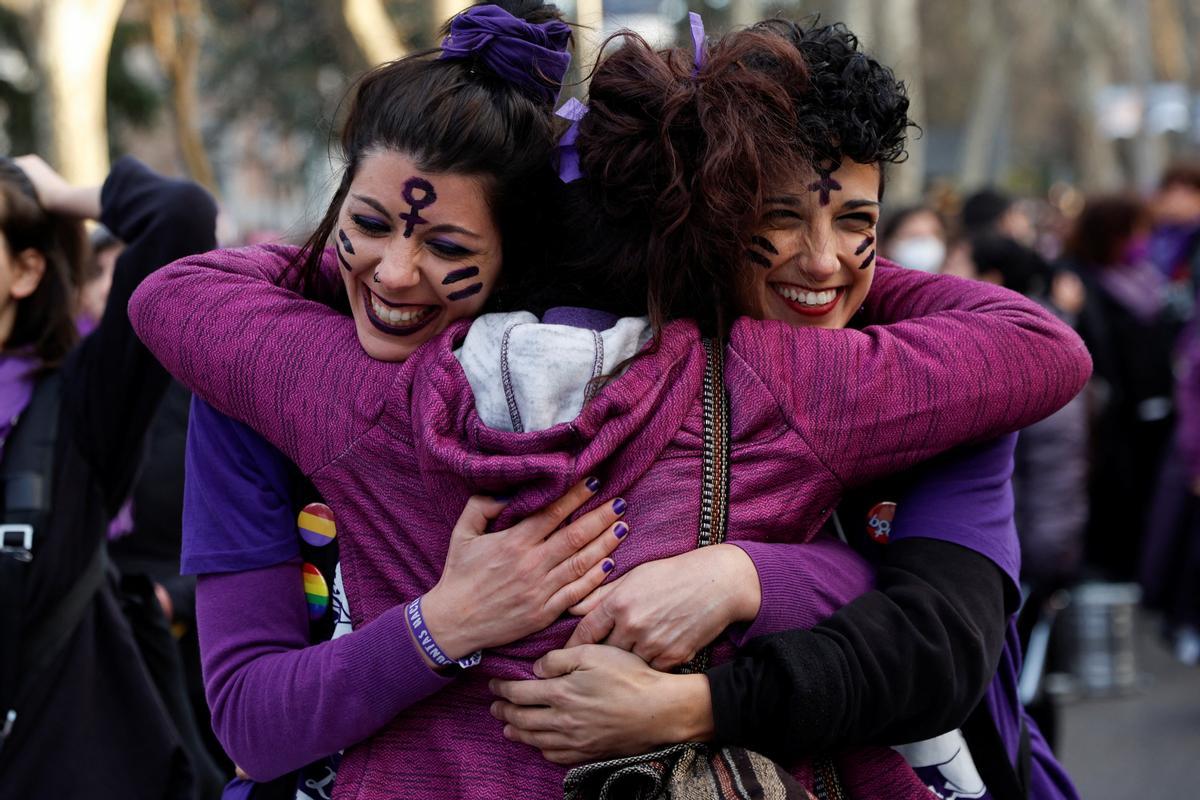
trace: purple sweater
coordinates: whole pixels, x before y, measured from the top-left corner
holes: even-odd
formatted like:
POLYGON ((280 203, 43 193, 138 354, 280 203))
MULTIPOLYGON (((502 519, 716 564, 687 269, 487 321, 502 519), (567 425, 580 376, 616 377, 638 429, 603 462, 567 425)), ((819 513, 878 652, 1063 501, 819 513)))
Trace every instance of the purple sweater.
MULTIPOLYGON (((618 571, 693 548, 697 511, 663 501, 700 487, 700 389, 704 360, 695 327, 684 321, 667 326, 658 352, 642 357, 595 398, 574 422, 519 435, 487 429, 475 415, 471 390, 452 351, 467 325, 458 323, 401 365, 371 361, 357 344, 353 321, 271 284, 290 253, 277 247, 215 253, 178 262, 140 290, 129 308, 140 335, 169 369, 220 410, 257 428, 310 476, 338 515, 343 574, 355 626, 361 628, 437 582, 453 518, 472 492, 516 492, 500 526, 543 505, 585 475, 597 474, 609 492, 629 499, 638 535, 625 543, 618 571)), ((918 319, 862 331, 797 329, 778 323, 738 320, 727 350, 726 384, 734 401, 730 539, 736 541, 806 541, 817 531, 844 488, 905 467, 956 444, 1017 429, 1059 408, 1081 388, 1091 365, 1078 337, 1035 305, 1002 289, 883 266, 869 304, 874 320, 918 319)), ((398 716, 377 736, 347 752, 339 777, 338 795, 373 797, 405 792, 450 797, 495 792, 542 796, 558 792, 564 772, 529 749, 498 738, 499 726, 487 713, 489 677, 528 677, 533 659, 566 641, 573 622, 562 619, 544 631, 488 653, 482 666, 398 716)), ((920 783, 888 754, 862 753, 841 763, 852 794, 857 779, 894 771, 897 797, 920 797, 920 783)))

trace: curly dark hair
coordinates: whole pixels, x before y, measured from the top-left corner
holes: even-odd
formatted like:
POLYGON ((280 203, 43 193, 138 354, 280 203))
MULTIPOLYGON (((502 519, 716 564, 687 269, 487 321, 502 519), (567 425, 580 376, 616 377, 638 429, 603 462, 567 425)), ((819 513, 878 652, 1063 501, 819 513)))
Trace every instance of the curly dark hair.
POLYGON ((800 96, 797 113, 801 136, 812 153, 816 164, 847 159, 866 164, 900 163, 907 159, 906 142, 908 128, 920 128, 908 117, 909 101, 904 83, 897 79, 892 70, 861 50, 858 38, 842 23, 809 26, 782 19, 768 19, 751 26, 751 30, 767 31, 783 37, 796 47, 807 65, 809 86, 800 96))

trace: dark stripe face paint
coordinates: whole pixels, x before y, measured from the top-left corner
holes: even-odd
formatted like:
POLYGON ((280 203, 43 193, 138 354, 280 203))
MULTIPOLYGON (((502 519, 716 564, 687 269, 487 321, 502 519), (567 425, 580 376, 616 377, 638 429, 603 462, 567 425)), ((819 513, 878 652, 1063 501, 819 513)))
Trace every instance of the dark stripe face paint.
POLYGON ((338 242, 335 251, 340 262, 344 269, 351 273, 353 269, 343 252, 344 249, 346 253, 353 254, 355 252, 349 239, 343 230, 338 229, 338 242))
POLYGON ((772 266, 772 262, 765 256, 755 250, 747 249, 746 251, 746 255, 749 260, 756 265, 765 269, 770 269, 772 266))
POLYGON ((428 223, 426 219, 421 218, 419 211, 433 204, 437 198, 434 186, 427 180, 415 176, 409 178, 404 185, 402 196, 405 202, 410 205, 410 212, 398 214, 400 219, 405 221, 406 226, 402 236, 410 238, 415 225, 428 223), (420 197, 415 193, 421 192, 420 197))
POLYGON ((859 268, 860 270, 864 270, 868 268, 874 262, 876 255, 876 251, 872 250, 868 255, 859 268))
POLYGON ((855 255, 861 255, 874 244, 875 238, 871 236, 867 236, 857 249, 855 251, 855 255))
POLYGON ((756 236, 751 236, 751 243, 761 249, 772 255, 779 255, 779 251, 770 240, 762 236, 756 236))
POLYGON ((447 296, 449 300, 454 301, 464 300, 477 294, 483 289, 484 283, 475 283, 463 289, 451 293, 447 296))
POLYGON ((442 281, 442 285, 448 285, 462 281, 477 276, 481 270, 476 266, 470 266, 449 272, 442 281))
POLYGON ((750 240, 752 247, 746 250, 747 257, 752 263, 765 269, 770 269, 773 265, 771 261, 763 252, 775 256, 779 255, 779 251, 770 240, 763 236, 759 235, 753 235, 750 240))
POLYGON ((841 166, 840 162, 834 161, 826 167, 816 167, 819 180, 808 185, 809 191, 819 192, 819 202, 821 206, 827 206, 830 202, 830 195, 832 191, 838 191, 842 189, 841 184, 832 177, 832 173, 837 171, 841 166))

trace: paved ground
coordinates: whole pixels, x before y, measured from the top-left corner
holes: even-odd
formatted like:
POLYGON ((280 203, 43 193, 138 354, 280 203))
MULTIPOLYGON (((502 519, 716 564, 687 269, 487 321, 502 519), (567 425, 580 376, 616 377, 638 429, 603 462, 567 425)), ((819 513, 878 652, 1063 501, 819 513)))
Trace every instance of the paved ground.
POLYGON ((1074 778, 1084 800, 1156 800, 1200 798, 1200 667, 1182 667, 1157 640, 1154 620, 1145 616, 1139 618, 1137 655, 1145 680, 1145 690, 1125 697, 1074 701, 1062 705, 1058 754, 1074 778))

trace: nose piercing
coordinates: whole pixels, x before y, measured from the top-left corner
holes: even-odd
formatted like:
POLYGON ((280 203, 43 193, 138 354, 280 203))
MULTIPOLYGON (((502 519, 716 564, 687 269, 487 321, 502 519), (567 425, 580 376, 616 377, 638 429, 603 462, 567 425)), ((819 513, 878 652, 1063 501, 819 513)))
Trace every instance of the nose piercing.
POLYGON ((373 282, 376 283, 381 283, 381 279, 379 275, 378 271, 375 271, 373 275, 373 282))

